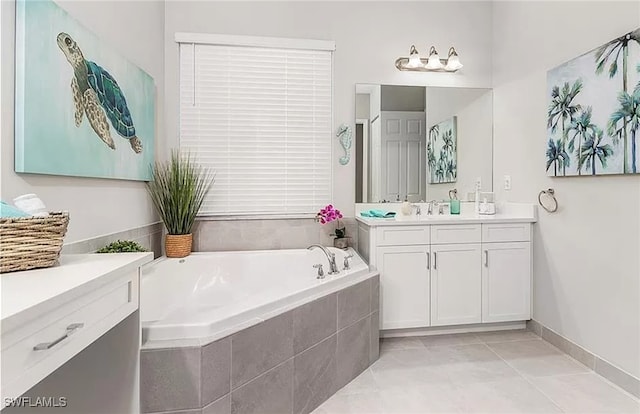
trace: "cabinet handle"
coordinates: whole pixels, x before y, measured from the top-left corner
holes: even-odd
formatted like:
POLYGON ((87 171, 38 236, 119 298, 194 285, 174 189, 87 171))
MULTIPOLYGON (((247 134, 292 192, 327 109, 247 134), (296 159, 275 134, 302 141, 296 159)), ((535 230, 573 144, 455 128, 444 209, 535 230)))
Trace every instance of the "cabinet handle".
POLYGON ((74 323, 67 326, 65 334, 56 339, 51 342, 45 343, 40 343, 33 347, 33 350, 36 351, 46 350, 50 349, 67 338, 78 329, 82 328, 85 325, 82 323, 74 323))
POLYGON ((484 250, 484 257, 485 255, 484 266, 487 267, 488 267, 488 250, 484 250))
POLYGON ((436 269, 437 271, 437 252, 434 252, 434 258, 433 269, 436 269))
POLYGON ((427 270, 431 269, 430 268, 430 253, 428 252, 426 253, 427 263, 427 270))

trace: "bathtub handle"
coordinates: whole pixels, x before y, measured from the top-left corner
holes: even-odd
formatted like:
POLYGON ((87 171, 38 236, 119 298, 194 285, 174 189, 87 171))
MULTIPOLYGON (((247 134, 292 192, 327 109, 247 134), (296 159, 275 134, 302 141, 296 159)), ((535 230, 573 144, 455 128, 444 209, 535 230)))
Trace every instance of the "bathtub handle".
POLYGON ((325 276, 324 275, 323 265, 321 264, 316 264, 312 267, 318 269, 317 278, 318 279, 324 279, 325 276))
POLYGON ((349 270, 350 268, 350 264, 349 259, 353 258, 353 255, 351 254, 349 254, 344 257, 344 270, 349 270))

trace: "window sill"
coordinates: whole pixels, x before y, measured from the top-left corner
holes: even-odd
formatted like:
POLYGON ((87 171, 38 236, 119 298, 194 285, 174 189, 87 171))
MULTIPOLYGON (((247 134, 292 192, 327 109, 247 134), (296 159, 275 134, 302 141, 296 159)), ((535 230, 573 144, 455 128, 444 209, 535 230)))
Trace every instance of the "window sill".
POLYGON ((315 220, 315 214, 294 214, 288 215, 284 214, 280 215, 264 215, 257 214, 253 215, 215 215, 197 216, 197 221, 230 221, 253 220, 279 220, 302 219, 306 219, 315 220))

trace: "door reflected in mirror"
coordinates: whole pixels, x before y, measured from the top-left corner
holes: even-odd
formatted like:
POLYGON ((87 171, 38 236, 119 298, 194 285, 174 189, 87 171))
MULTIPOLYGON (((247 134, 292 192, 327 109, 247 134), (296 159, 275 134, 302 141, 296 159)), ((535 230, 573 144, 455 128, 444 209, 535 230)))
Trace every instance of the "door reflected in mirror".
POLYGON ((480 180, 482 191, 492 191, 492 146, 493 136, 492 89, 356 84, 355 156, 356 174, 356 202, 363 203, 411 201, 449 200, 449 191, 456 188, 460 199, 467 200, 467 194, 475 192, 476 182, 480 180))

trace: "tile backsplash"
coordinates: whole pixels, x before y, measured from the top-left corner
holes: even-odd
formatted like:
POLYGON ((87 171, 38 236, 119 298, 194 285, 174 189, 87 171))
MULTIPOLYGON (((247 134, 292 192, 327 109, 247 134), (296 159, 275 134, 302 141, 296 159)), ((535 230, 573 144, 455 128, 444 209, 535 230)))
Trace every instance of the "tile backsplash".
MULTIPOLYGON (((236 220, 198 220, 194 232, 194 251, 222 251, 255 250, 286 249, 305 248, 312 244, 333 245, 333 237, 329 235, 335 230, 335 223, 322 225, 311 219, 258 219, 236 220)), ((353 237, 350 244, 356 246, 356 222, 354 218, 347 218, 342 220, 346 225, 347 236, 353 237)))
MULTIPOLYGON (((329 235, 335 230, 335 223, 321 225, 313 219, 257 219, 235 220, 205 220, 196 221, 193 233, 193 251, 233 251, 286 249, 305 248, 312 244, 333 245, 333 237, 329 235)), ((139 243, 153 253, 156 258, 164 254, 162 244, 164 231, 163 224, 159 222, 135 228, 89 239, 64 244, 62 254, 92 253, 111 242, 118 240, 131 240, 139 243)), ((347 236, 352 237, 350 245, 356 246, 357 226, 354 218, 348 218, 341 220, 346 226, 347 236)))
POLYGON ((162 245, 163 231, 163 224, 158 222, 123 231, 65 244, 62 250, 62 254, 69 254, 92 253, 110 243, 117 240, 129 240, 137 242, 148 250, 154 252, 154 257, 160 257, 163 253, 162 245))

